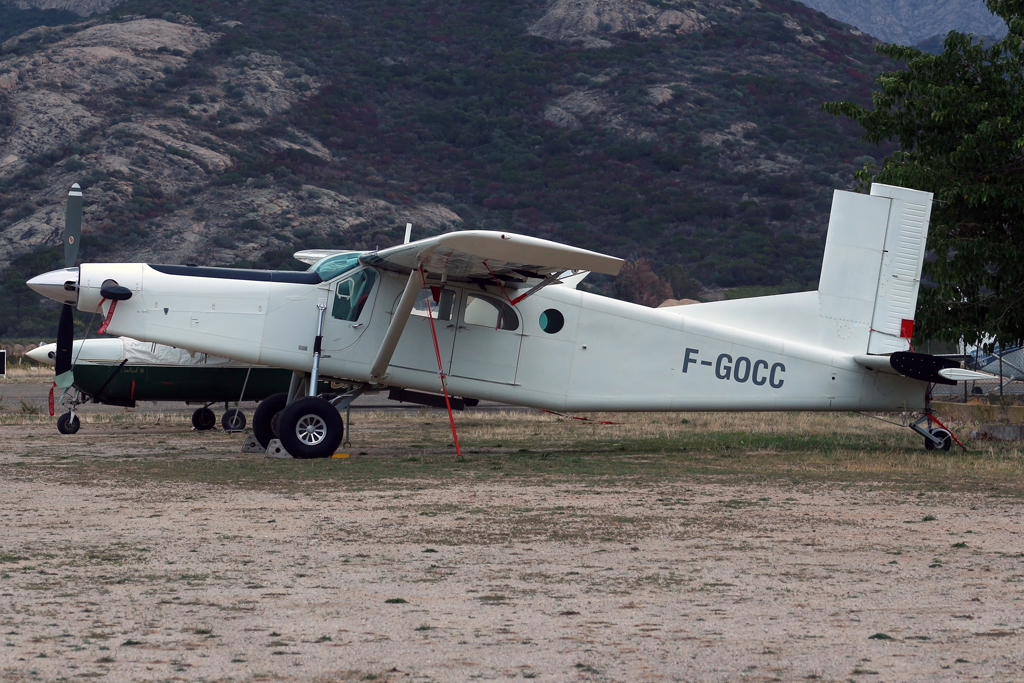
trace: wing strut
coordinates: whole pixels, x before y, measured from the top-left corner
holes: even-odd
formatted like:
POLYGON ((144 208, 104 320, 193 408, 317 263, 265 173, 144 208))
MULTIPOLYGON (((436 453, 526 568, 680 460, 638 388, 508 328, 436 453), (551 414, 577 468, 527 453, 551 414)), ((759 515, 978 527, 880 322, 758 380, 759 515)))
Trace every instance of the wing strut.
POLYGON ((391 321, 376 357, 370 369, 369 377, 370 383, 379 384, 392 358, 411 313, 420 289, 421 276, 418 270, 412 270, 402 295, 393 313, 391 321))

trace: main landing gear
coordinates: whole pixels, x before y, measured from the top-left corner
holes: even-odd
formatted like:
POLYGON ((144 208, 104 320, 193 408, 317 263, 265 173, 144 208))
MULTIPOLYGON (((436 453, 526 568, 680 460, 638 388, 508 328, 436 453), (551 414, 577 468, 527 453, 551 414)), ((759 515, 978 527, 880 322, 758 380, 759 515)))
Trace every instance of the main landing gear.
MULTIPOLYGON (((209 407, 213 403, 209 403, 195 410, 191 417, 191 424, 196 431, 204 431, 212 429, 216 426, 217 420, 215 413, 209 407)), ((225 432, 242 431, 246 424, 246 418, 244 412, 237 408, 228 408, 225 403, 225 412, 221 419, 221 426, 225 432)))
POLYGON ((273 394, 258 405, 253 417, 253 436, 265 450, 273 439, 278 439, 285 450, 296 459, 330 458, 341 444, 345 434, 344 421, 339 413, 367 389, 367 385, 355 385, 345 393, 328 398, 323 396, 303 396, 303 389, 309 378, 294 381, 292 389, 292 403, 288 403, 289 393, 273 394))
POLYGON ((337 409, 326 400, 319 397, 305 397, 296 400, 280 414, 277 432, 283 447, 295 458, 305 459, 330 457, 339 446, 344 436, 344 423, 337 409))

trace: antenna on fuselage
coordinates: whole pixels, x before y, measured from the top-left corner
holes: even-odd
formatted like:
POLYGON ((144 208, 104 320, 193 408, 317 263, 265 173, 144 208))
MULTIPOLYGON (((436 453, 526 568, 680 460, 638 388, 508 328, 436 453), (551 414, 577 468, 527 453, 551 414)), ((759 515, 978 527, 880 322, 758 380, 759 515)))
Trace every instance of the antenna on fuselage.
POLYGON ((412 227, 412 223, 407 223, 406 228, 404 244, 410 243, 411 239, 412 227))

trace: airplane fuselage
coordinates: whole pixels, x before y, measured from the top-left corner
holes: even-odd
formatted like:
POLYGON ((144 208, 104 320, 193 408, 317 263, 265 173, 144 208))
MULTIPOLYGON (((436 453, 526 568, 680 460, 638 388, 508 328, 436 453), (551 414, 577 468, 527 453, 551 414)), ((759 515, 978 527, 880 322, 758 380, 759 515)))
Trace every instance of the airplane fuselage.
MULTIPOLYGON (((805 342, 700 319, 680 309, 653 309, 587 293, 568 286, 550 286, 510 307, 519 290, 503 290, 498 284, 458 283, 446 285, 444 293, 424 291, 380 383, 430 392, 441 391, 434 337, 451 394, 552 410, 591 411, 822 410, 902 411, 923 409, 926 383, 864 368, 849 354, 809 340, 805 342), (427 298, 435 315, 433 333, 426 312, 427 298)), ((85 264, 81 270, 79 309, 93 311, 101 305, 100 285, 110 277, 133 292, 132 298, 118 302, 107 332, 308 374, 311 368, 320 302, 325 304, 321 374, 358 383, 370 381, 370 370, 407 282, 407 275, 362 266, 322 283, 311 273, 278 273, 132 264, 85 264), (358 303, 338 303, 360 271, 371 271, 372 287, 358 303)), ((107 315, 111 302, 102 302, 102 314, 107 315)), ((440 286, 439 279, 426 279, 426 285, 440 286)))

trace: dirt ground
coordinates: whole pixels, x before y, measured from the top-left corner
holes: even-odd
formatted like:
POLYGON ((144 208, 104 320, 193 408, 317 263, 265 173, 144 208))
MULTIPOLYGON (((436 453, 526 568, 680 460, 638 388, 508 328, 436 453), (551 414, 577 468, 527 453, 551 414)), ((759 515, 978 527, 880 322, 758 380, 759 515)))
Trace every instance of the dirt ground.
POLYGON ((44 419, 10 416, 0 422, 0 676, 5 681, 451 681, 532 678, 547 681, 895 681, 1024 680, 1024 523, 1020 496, 981 486, 946 491, 904 483, 752 475, 618 477, 584 471, 532 476, 514 471, 516 451, 477 450, 475 470, 448 468, 443 429, 434 434, 438 466, 421 470, 370 471, 386 460, 398 468, 422 467, 433 456, 411 444, 355 445, 349 458, 320 461, 269 461, 239 452, 241 436, 187 431, 185 418, 154 415, 85 425, 77 436, 59 436, 44 419))

